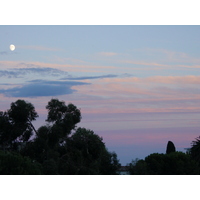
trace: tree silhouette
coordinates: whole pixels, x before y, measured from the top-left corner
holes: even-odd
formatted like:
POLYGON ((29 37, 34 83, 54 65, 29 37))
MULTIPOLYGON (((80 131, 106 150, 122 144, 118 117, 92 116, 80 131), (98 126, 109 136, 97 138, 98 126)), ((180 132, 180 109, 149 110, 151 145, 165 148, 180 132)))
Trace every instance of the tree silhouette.
POLYGON ((197 140, 192 141, 190 150, 189 151, 193 159, 194 159, 199 162, 200 165, 200 136, 195 139, 197 140))
MULTIPOLYGON (((46 118, 47 124, 40 127, 36 131, 31 122, 37 118, 38 116, 32 104, 23 100, 19 100, 11 104, 11 108, 6 112, 0 112, 0 145, 9 148, 17 153, 23 158, 29 159, 32 163, 37 162, 41 167, 41 174, 80 174, 117 174, 117 169, 119 168, 120 164, 116 153, 108 151, 102 138, 96 134, 91 130, 83 128, 77 128, 77 124, 81 121, 81 112, 76 106, 71 103, 67 105, 64 102, 57 99, 51 99, 46 107, 48 111, 47 120, 46 118), (17 151, 17 148, 10 148, 13 144, 23 144, 23 148, 17 151), (31 140, 29 139, 33 131, 35 131, 35 135, 31 140)), ((0 170, 1 168, 1 161, 0 163, 0 170)))
POLYGON ((66 106, 65 102, 61 101, 60 101, 57 99, 51 99, 51 100, 46 107, 47 111, 48 109, 48 114, 47 119, 46 121, 50 123, 50 128, 48 133, 49 137, 49 140, 57 142, 64 142, 67 136, 70 135, 72 130, 76 128, 76 124, 80 122, 81 120, 81 113, 79 109, 77 109, 77 107, 71 103, 66 106))
POLYGON ((8 152, 0 151, 0 174, 3 175, 38 175, 42 174, 42 166, 38 163, 35 160, 34 162, 29 158, 21 156, 19 153, 13 152, 8 152))
POLYGON ((200 173, 200 169, 198 163, 189 156, 191 155, 181 152, 172 152, 168 154, 161 154, 157 153, 151 154, 148 156, 143 160, 139 160, 133 161, 130 165, 129 163, 130 170, 130 174, 147 175, 197 175, 200 173))
POLYGON ((36 134, 37 132, 32 123, 32 121, 36 119, 38 116, 37 112, 35 110, 34 106, 30 103, 23 100, 17 100, 16 102, 12 103, 11 104, 10 109, 6 112, 1 112, 0 115, 0 127, 1 125, 0 134, 0 143, 3 147, 3 149, 7 148, 8 149, 14 149, 18 147, 20 142, 27 142, 30 138, 34 130, 36 134))
POLYGON ((171 152, 176 152, 176 149, 174 144, 172 143, 174 142, 168 141, 167 147, 166 150, 166 154, 173 153, 171 152))
POLYGON ((116 153, 112 153, 107 150, 102 138, 100 137, 91 130, 83 128, 78 128, 74 134, 69 138, 66 144, 66 152, 62 157, 62 161, 60 171, 61 169, 61 174, 67 173, 84 174, 116 174, 116 172, 120 165, 118 160, 117 157, 116 153))

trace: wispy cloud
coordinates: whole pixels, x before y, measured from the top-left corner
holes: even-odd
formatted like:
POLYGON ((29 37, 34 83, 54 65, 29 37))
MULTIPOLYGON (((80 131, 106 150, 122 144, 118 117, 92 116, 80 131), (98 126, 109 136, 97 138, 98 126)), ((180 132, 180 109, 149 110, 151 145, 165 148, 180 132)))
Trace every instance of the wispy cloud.
POLYGON ((12 68, 8 70, 0 70, 0 77, 15 78, 21 78, 27 75, 32 74, 39 76, 52 76, 56 77, 66 75, 64 76, 68 76, 68 73, 64 71, 56 69, 50 68, 35 67, 32 67, 28 68, 12 68))
POLYGON ((98 55, 103 56, 104 56, 108 57, 117 55, 117 53, 113 52, 99 52, 98 55))
POLYGON ((178 52, 166 50, 163 49, 162 52, 164 53, 166 57, 166 61, 171 62, 184 63, 199 64, 200 64, 200 58, 198 57, 194 57, 184 52, 178 52))
POLYGON ((159 62, 162 62, 160 61, 167 63, 171 62, 176 63, 187 63, 196 64, 200 64, 200 59, 199 57, 195 57, 191 55, 184 52, 173 51, 168 49, 147 48, 144 48, 140 49, 135 49, 134 52, 138 52, 143 54, 144 55, 149 59, 156 59, 158 63, 159 62))
MULTIPOLYGON (((134 66, 134 70, 143 71, 149 71, 160 70, 173 70, 171 71, 180 70, 196 70, 200 68, 200 64, 193 64, 195 63, 187 64, 182 64, 178 63, 174 64, 167 64, 155 62, 142 61, 134 60, 121 60, 120 63, 129 64, 134 66), (142 66, 144 67, 139 67, 142 66)), ((127 70, 130 69, 130 68, 126 66, 122 67, 127 70)))
POLYGON ((1 53, 0 51, 0 55, 7 55, 9 53, 6 51, 2 51, 1 53))
POLYGON ((63 49, 48 47, 42 46, 30 45, 28 46, 17 46, 17 48, 22 49, 36 50, 41 51, 60 51, 63 49))
POLYGON ((2 56, 10 56, 14 54, 19 54, 15 51, 11 51, 13 52, 9 51, 1 51, 0 54, 2 56))
POLYGON ((145 48, 143 49, 137 49, 133 50, 133 54, 131 57, 122 59, 119 60, 120 63, 129 64, 134 66, 134 70, 159 70, 164 69, 171 70, 186 69, 184 70, 199 69, 200 67, 200 59, 197 55, 196 57, 192 55, 188 54, 184 52, 177 52, 165 49, 157 49, 145 48), (142 55, 142 59, 138 58, 142 55), (136 56, 133 56, 135 52, 136 56), (142 69, 140 66, 143 66, 142 69), (135 67, 139 66, 138 68, 135 67))
POLYGON ((15 71, 20 74, 24 75, 29 74, 38 74, 44 76, 48 75, 49 77, 49 75, 59 77, 57 76, 64 75, 68 75, 68 73, 64 71, 52 68, 36 67, 34 68, 26 68, 12 69, 15 71))
POLYGON ((154 62, 150 62, 138 61, 130 60, 126 60, 122 62, 132 64, 139 65, 143 65, 152 66, 156 66, 167 67, 171 65, 168 65, 154 62))
POLYGON ((37 62, 33 62, 15 61, 0 61, 0 66, 5 67, 6 69, 10 68, 14 68, 14 67, 18 68, 33 67, 39 67, 52 68, 70 72, 104 72, 108 70, 118 69, 114 66, 106 66, 88 65, 81 65, 63 64, 51 63, 37 62))
POLYGON ((155 76, 142 78, 138 77, 121 77, 123 78, 118 77, 111 79, 110 80, 108 76, 108 78, 104 80, 104 84, 105 82, 109 83, 113 82, 118 83, 149 83, 155 83, 162 84, 160 83, 167 84, 178 84, 182 85, 193 84, 199 85, 200 83, 200 76, 188 75, 186 76, 155 76))
POLYGON ((84 80, 93 79, 97 79, 112 78, 117 77, 117 75, 111 74, 107 74, 109 75, 95 76, 89 76, 75 77, 70 77, 59 79, 62 80, 84 80))
POLYGON ((82 95, 83 101, 82 103, 86 106, 84 112, 95 113, 102 113, 106 112, 113 113, 153 113, 162 112, 166 113, 185 112, 200 112, 200 107, 198 103, 200 100, 200 91, 199 87, 200 81, 199 82, 200 77, 191 76, 179 77, 180 76, 174 77, 170 76, 166 77, 159 76, 157 77, 149 77, 145 78, 129 77, 123 78, 117 77, 93 80, 91 85, 82 85, 78 87, 73 85, 72 89, 77 89, 77 94, 82 95), (86 102, 83 97, 86 96, 90 96, 91 99, 86 102), (92 100, 92 97, 96 98, 92 100))
POLYGON ((151 82, 159 83, 172 84, 181 84, 185 85, 190 84, 200 84, 200 76, 189 75, 187 76, 160 76, 150 77, 146 78, 146 81, 151 82))
POLYGON ((69 81, 53 81, 35 80, 31 80, 33 81, 29 81, 29 83, 26 83, 20 86, 15 87, 7 89, 2 89, 1 88, 0 93, 3 94, 8 97, 28 97, 32 98, 35 97, 50 96, 54 96, 71 94, 77 90, 71 89, 72 86, 77 85, 83 85, 88 83, 77 82, 69 81))
POLYGON ((84 64, 88 64, 88 62, 83 60, 74 58, 66 57, 62 57, 55 55, 51 57, 52 62, 59 63, 71 63, 82 64, 80 65, 84 64))
POLYGON ((19 74, 14 71, 2 70, 0 70, 0 77, 14 78, 17 78, 19 74))

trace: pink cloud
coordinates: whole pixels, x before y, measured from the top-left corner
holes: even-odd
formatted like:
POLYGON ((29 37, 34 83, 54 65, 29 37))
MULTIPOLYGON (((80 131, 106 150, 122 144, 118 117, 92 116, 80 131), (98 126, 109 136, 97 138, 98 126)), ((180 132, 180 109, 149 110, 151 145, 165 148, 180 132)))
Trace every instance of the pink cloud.
POLYGON ((193 87, 194 91, 191 88, 190 84, 196 85, 197 91, 199 86, 200 81, 198 76, 188 76, 182 77, 178 76, 172 77, 174 76, 154 76, 156 77, 138 78, 133 77, 121 78, 108 78, 96 80, 88 81, 88 82, 92 83, 91 85, 73 86, 73 89, 77 90, 76 94, 80 95, 80 104, 84 105, 83 108, 85 112, 90 113, 148 113, 167 112, 165 113, 191 112, 195 113, 200 111, 200 106, 197 104, 200 100, 200 96, 198 92, 196 92, 195 87, 193 87), (89 96, 94 98, 90 99, 84 100, 84 96, 89 96))
POLYGON ((189 69, 199 69, 200 67, 200 60, 198 57, 194 57, 183 52, 177 52, 171 51, 164 49, 151 49, 148 48, 144 49, 139 49, 135 51, 137 52, 141 52, 145 55, 147 55, 147 59, 145 61, 143 60, 139 60, 135 59, 131 60, 123 60, 119 61, 119 62, 131 64, 136 65, 151 66, 151 68, 135 68, 134 66, 134 70, 152 70, 171 69, 180 69, 178 68, 184 69, 182 68, 189 69), (157 54, 156 61, 154 61, 155 54, 156 56, 157 54), (147 60, 149 56, 150 56, 150 60, 147 60))
POLYGON ((51 63, 37 62, 33 62, 15 61, 0 61, 0 65, 5 67, 8 68, 15 68, 13 67, 21 68, 33 66, 36 67, 45 67, 50 68, 61 69, 68 72, 104 72, 107 70, 114 69, 117 67, 111 66, 103 66, 85 65, 81 65, 63 64, 51 63))
MULTIPOLYGON (((105 78, 103 81, 104 83, 139 83, 156 83, 173 84, 200 84, 200 76, 188 75, 186 76, 155 76, 144 78, 133 77, 115 78, 105 78)), ((101 81, 103 80, 98 80, 99 82, 103 82, 101 81)))
POLYGON ((179 84, 200 84, 200 76, 189 75, 187 76, 158 76, 146 78, 146 81, 151 82, 161 83, 170 84, 176 84, 174 83, 179 84))
MULTIPOLYGON (((147 97, 158 98, 171 98, 175 99, 180 94, 186 98, 188 98, 188 95, 186 91, 182 92, 181 90, 175 89, 178 84, 184 88, 190 84, 195 84, 198 86, 200 82, 200 76, 187 76, 183 77, 177 76, 154 76, 156 77, 138 78, 134 77, 120 78, 107 78, 99 80, 87 81, 89 83, 93 83, 90 85, 74 86, 73 89, 77 89, 79 93, 96 96, 108 96, 113 97, 128 96, 133 98, 139 95, 143 95, 146 99, 147 97), (161 86, 166 88, 164 92, 161 86), (174 94, 178 94, 175 97, 174 94), (170 84, 171 87, 167 86, 170 84)), ((194 94, 193 98, 199 97, 199 94, 194 94)), ((147 98, 150 100, 152 99, 147 98)))
POLYGON ((122 62, 131 64, 140 65, 154 66, 169 67, 170 65, 163 64, 154 62, 148 62, 140 61, 128 60, 124 60, 126 61, 122 61, 122 62))

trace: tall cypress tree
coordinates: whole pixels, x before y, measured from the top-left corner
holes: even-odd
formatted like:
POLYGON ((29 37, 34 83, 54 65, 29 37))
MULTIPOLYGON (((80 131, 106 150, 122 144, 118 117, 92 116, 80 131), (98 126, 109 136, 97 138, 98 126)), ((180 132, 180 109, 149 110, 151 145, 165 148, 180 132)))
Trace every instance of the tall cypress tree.
POLYGON ((171 152, 176 152, 176 149, 174 144, 172 143, 174 142, 168 141, 167 147, 166 150, 166 154, 173 153, 171 152))

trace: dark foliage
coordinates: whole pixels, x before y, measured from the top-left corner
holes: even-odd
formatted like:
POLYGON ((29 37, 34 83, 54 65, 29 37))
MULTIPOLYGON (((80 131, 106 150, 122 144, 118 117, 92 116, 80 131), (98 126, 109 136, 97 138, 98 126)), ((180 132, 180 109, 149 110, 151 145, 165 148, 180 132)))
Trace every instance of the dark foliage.
POLYGON ((200 173, 200 169, 197 162, 190 157, 191 156, 182 152, 172 152, 174 153, 166 154, 161 154, 155 153, 148 156, 143 160, 136 160, 136 161, 129 164, 130 170, 130 174, 141 175, 196 175, 200 173))
MULTIPOLYGON (((81 121, 81 112, 76 106, 71 103, 67 105, 64 102, 57 99, 52 99, 45 108, 48 110, 47 123, 36 131, 32 123, 38 116, 37 112, 32 104, 23 100, 18 100, 10 105, 10 109, 4 112, 0 111, 0 174, 22 174, 20 175, 31 174, 58 175, 115 175, 120 167, 119 161, 115 152, 109 152, 106 147, 102 137, 100 137, 91 130, 83 128, 77 128, 77 124, 81 121), (34 133, 35 133, 31 141, 30 139, 34 133)), ((192 142, 192 146, 187 153, 177 152, 173 142, 168 141, 166 150, 166 154, 153 153, 148 156, 143 160, 136 160, 128 165, 130 174, 139 175, 192 175, 200 173, 200 136, 192 142)))
POLYGON ((199 164, 200 166, 200 136, 198 137, 197 137, 195 141, 192 141, 191 145, 191 149, 190 147, 189 152, 192 158, 196 160, 199 164))
POLYGON ((3 175, 38 175, 42 174, 42 166, 38 163, 36 161, 32 161, 32 160, 26 157, 21 156, 19 153, 9 152, 0 151, 0 174, 3 175))
POLYGON ((38 115, 35 110, 34 106, 30 103, 23 100, 18 100, 14 103, 11 103, 11 105, 10 109, 6 112, 0 112, 0 144, 1 146, 4 150, 9 148, 15 150, 19 147, 18 144, 27 142, 33 134, 33 131, 37 132, 32 124, 32 121, 36 119, 38 115))
POLYGON ((172 143, 174 142, 168 141, 167 147, 166 150, 166 154, 173 153, 171 152, 176 152, 176 149, 174 144, 172 143))
POLYGON ((23 100, 19 100, 11 104, 11 108, 6 112, 0 112, 0 148, 5 151, 4 155, 0 156, 0 169, 2 169, 1 174, 34 174, 57 175, 61 174, 66 175, 89 175, 112 174, 117 174, 117 170, 120 165, 116 153, 112 153, 107 150, 102 138, 100 137, 91 130, 83 128, 77 128, 76 126, 81 120, 81 112, 75 105, 71 104, 65 105, 65 102, 60 101, 57 99, 52 99, 46 107, 48 111, 47 120, 48 124, 40 127, 37 132, 31 122, 38 117, 33 105, 23 100), (30 137, 33 131, 35 132, 35 137, 30 141, 30 137), (16 162, 13 166, 12 162, 16 162), (32 168, 33 172, 28 168, 32 168), (4 156, 7 155, 6 160, 4 156), (8 166, 6 171, 6 166, 8 166))

